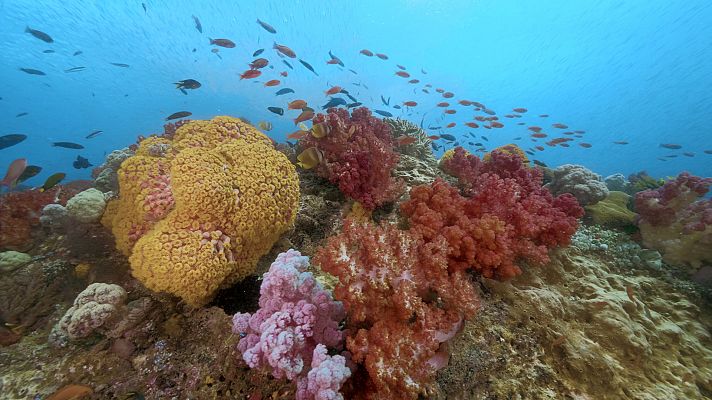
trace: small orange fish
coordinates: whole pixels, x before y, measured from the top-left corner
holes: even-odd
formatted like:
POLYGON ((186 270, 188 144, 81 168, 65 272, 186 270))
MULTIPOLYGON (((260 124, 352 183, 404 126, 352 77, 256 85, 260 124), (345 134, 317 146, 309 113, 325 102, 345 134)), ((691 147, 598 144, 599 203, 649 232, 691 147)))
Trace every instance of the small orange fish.
POLYGON ((487 129, 491 129, 492 127, 489 125, 483 125, 483 128, 487 129))
POLYGON ((529 130, 535 132, 541 132, 542 128, 537 126, 531 126, 527 128, 529 130))
POLYGON ((535 133, 531 135, 531 137, 538 138, 546 138, 548 135, 544 133, 535 133))
POLYGON ((263 68, 269 64, 268 60, 264 58, 260 58, 256 59, 248 65, 249 65, 251 69, 259 69, 263 68))
POLYGON ((454 93, 450 92, 446 92, 441 95, 445 98, 450 98, 454 97, 454 93))
POLYGON ((447 128, 451 128, 456 126, 456 123, 454 122, 449 123, 446 127, 447 128))
POLYGON ((251 69, 247 71, 240 75, 240 79, 250 79, 258 77, 261 75, 261 71, 260 71, 256 69, 251 69))
POLYGON ((410 76, 411 75, 407 72, 403 71, 398 71, 394 73, 396 74, 395 75, 405 78, 409 78, 410 76))
POLYGON ((396 66, 400 69, 402 70, 406 70, 406 67, 405 67, 401 65, 397 64, 396 66))
POLYGON ((482 122, 488 121, 486 120, 488 119, 483 116, 477 116, 476 115, 475 120, 482 122))
POLYGON ((303 111, 302 112, 295 120, 294 118, 294 124, 297 125, 298 123, 312 119, 315 115, 313 110, 308 109, 303 111))
POLYGON ((458 103, 464 106, 470 106, 474 103, 472 101, 466 100, 460 100, 458 103))
POLYGON ((300 100, 295 100, 289 103, 288 104, 288 109, 293 110, 300 110, 307 106, 307 102, 304 100, 298 99, 300 100))
POLYGON ((440 136, 436 135, 432 135, 427 137, 431 140, 436 140, 440 139, 440 136))
POLYGON ((334 86, 332 87, 326 91, 325 92, 325 93, 327 96, 336 94, 337 93, 341 92, 342 88, 339 86, 334 86))
POLYGON ((570 147, 568 143, 563 143, 559 145, 562 147, 566 147, 566 148, 570 147))
POLYGON ((471 128, 479 128, 479 125, 477 123, 473 122, 469 122, 465 123, 465 125, 471 128))
POLYGON ((381 59, 383 60, 387 60, 390 58, 386 55, 381 53, 376 53, 376 56, 381 59))
POLYGON ((453 109, 448 109, 444 110, 445 115, 446 114, 450 114, 451 115, 456 113, 457 111, 453 109))
POLYGON ((278 80, 275 79, 268 81, 263 85, 269 87, 276 86, 280 84, 280 81, 278 80))
POLYGON ((407 101, 402 104, 409 107, 413 107, 417 106, 418 103, 414 101, 407 101))
POLYGON ((287 138, 290 139, 300 140, 304 138, 308 132, 307 131, 299 130, 288 135, 287 138))
POLYGON ((542 146, 537 146, 534 148, 540 151, 543 151, 544 149, 544 147, 542 146))
POLYGON ((288 47, 284 45, 280 45, 276 43, 274 43, 273 48, 277 50, 280 53, 290 58, 296 58, 296 54, 293 50, 288 47))
POLYGON ((568 127, 568 126, 562 123, 556 123, 552 124, 552 127, 560 129, 567 129, 568 127))
POLYGON ((592 146, 592 145, 588 143, 583 142, 578 144, 580 145, 580 146, 584 148, 591 148, 592 146))
POLYGON ((411 79, 413 80, 409 80, 408 83, 412 84, 416 84, 420 82, 418 79, 411 79))
POLYGON ((500 123, 501 122, 493 121, 495 122, 491 122, 490 126, 492 126, 494 128, 500 128, 504 127, 504 124, 500 123))
POLYGON ((517 113, 526 113, 528 110, 525 108, 514 108, 513 111, 517 113))
POLYGON ((375 54, 374 53, 367 49, 364 49, 360 51, 360 54, 362 54, 366 56, 371 57, 375 54))
POLYGON ((441 102, 437 104, 437 107, 448 107, 450 104, 447 102, 441 102))
POLYGON ((563 134, 568 135, 574 135, 574 132, 566 131, 568 132, 563 132, 563 134))
POLYGON ((287 71, 283 71, 279 74, 283 77, 287 77, 288 76, 288 72, 287 71))
POLYGON ((399 146, 405 146, 413 143, 416 142, 416 138, 415 137, 407 136, 401 136, 396 139, 396 140, 399 146))

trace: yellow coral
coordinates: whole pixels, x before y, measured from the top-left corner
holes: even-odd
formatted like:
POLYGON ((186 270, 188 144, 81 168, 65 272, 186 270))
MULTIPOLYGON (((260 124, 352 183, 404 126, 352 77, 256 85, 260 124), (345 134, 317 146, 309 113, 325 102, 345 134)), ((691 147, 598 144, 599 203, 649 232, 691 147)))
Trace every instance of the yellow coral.
MULTIPOLYGON (((501 146, 492 150, 498 150, 508 154, 515 154, 519 156, 524 164, 528 164, 529 160, 525 152, 519 147, 515 144, 508 144, 501 146)), ((488 161, 491 157, 490 152, 483 155, 483 161, 488 161)))
POLYGON ((587 216, 591 218, 592 222, 597 225, 621 228, 633 227, 636 214, 627 208, 627 205, 630 200, 631 196, 623 192, 617 191, 611 191, 605 199, 594 204, 585 207, 587 216))
POLYGON ((253 272, 257 262, 294 222, 299 200, 299 184, 295 168, 284 155, 274 149, 269 138, 251 126, 235 118, 217 117, 210 121, 193 121, 179 128, 171 141, 164 138, 157 140, 147 139, 142 142, 136 155, 126 160, 119 171, 120 199, 110 202, 104 224, 111 228, 116 238, 117 248, 129 256, 133 275, 152 290, 169 292, 179 296, 190 305, 199 306, 209 301, 216 290, 233 284, 253 272), (163 146, 157 151, 148 148, 157 144, 163 146))
MULTIPOLYGON (((442 169, 445 162, 453 157, 455 152, 455 148, 452 148, 448 150, 444 152, 444 153, 441 157, 438 162, 439 167, 442 169)), ((466 149, 465 152, 469 153, 466 149)))

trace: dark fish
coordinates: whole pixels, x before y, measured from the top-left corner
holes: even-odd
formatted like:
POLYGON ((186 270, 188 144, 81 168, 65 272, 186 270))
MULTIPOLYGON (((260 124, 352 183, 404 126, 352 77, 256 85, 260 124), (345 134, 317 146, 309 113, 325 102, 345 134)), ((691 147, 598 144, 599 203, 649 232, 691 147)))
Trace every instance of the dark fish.
POLYGON ((116 66, 124 68, 129 68, 130 66, 130 65, 123 63, 116 63, 112 62, 109 64, 116 66))
POLYGON ((345 106, 347 103, 345 99, 338 97, 332 97, 323 107, 322 105, 322 109, 326 109, 343 105, 345 106))
POLYGON ((85 146, 76 143, 70 142, 55 142, 51 145, 54 147, 61 147, 71 149, 83 149, 84 147, 85 146))
POLYGON ((64 173, 56 173, 47 178, 45 182, 40 189, 40 192, 43 192, 52 188, 65 178, 66 174, 64 173))
POLYGON ((15 118, 24 116, 28 115, 28 112, 22 112, 20 113, 19 113, 15 116, 17 117, 15 118))
POLYGON ((276 30, 270 25, 258 19, 257 18, 257 23, 263 28, 270 33, 275 34, 276 34, 276 30))
POLYGON ((86 139, 90 139, 95 137, 104 132, 101 130, 96 130, 92 132, 85 137, 86 139))
POLYGON ((362 105, 362 103, 360 102, 354 102, 356 103, 347 104, 346 107, 348 108, 352 108, 357 107, 362 105))
POLYGON ((48 54, 55 53, 55 51, 53 50, 44 50, 43 53, 48 54))
POLYGON ((348 70, 354 74, 358 74, 357 73, 355 70, 351 69, 348 70))
POLYGON ((483 146, 484 146, 481 142, 477 142, 475 143, 474 144, 474 145, 482 147, 483 146))
POLYGON ((664 148, 676 150, 682 148, 682 146, 678 144, 666 143, 662 143, 664 144, 660 144, 659 146, 664 148))
POLYGON ((393 108, 396 109, 401 109, 401 106, 399 105, 394 105, 393 108))
POLYGON ((393 116, 390 112, 379 110, 374 110, 375 113, 385 117, 391 117, 393 116))
POLYGON ((267 109, 273 113, 274 113, 281 116, 284 115, 284 109, 279 107, 267 107, 267 109))
POLYGON ((192 15, 192 17, 195 23, 195 27, 200 33, 204 32, 202 30, 202 26, 198 18, 194 15, 192 15))
POLYGON ((194 54, 197 50, 197 48, 193 48, 192 51, 194 54))
POLYGON ((44 72, 36 69, 26 68, 18 68, 22 71, 28 74, 35 75, 47 75, 44 72))
POLYGON ((330 52, 329 50, 329 55, 332 60, 337 60, 337 64, 343 67, 345 66, 341 59, 332 54, 331 50, 330 52))
POLYGON ((667 155, 663 157, 667 158, 676 158, 679 156, 677 155, 667 155))
POLYGON ((537 160, 533 160, 533 163, 536 165, 543 167, 549 167, 546 164, 541 161, 537 160))
POLYGON ((612 143, 619 145, 626 145, 630 142, 624 141, 615 141, 612 143))
POLYGON ((83 53, 82 51, 77 51, 73 53, 73 56, 77 56, 83 53))
POLYGON ((286 60, 282 60, 283 63, 291 69, 293 69, 292 65, 288 62, 286 60))
POLYGON ((25 32, 30 34, 36 38, 37 38, 47 43, 52 43, 53 39, 47 34, 41 31, 37 30, 35 30, 27 26, 25 30, 25 32))
POLYGON ((196 89, 200 87, 201 87, 201 83, 196 80, 192 79, 185 79, 187 80, 182 80, 178 82, 174 83, 178 89, 196 89))
POLYGON ((94 166, 90 163, 89 163, 88 159, 78 155, 76 160, 73 163, 73 167, 76 169, 85 169, 94 166))
POLYGON ((536 154, 532 151, 528 150, 524 152, 526 152, 526 153, 532 156, 533 156, 536 154))
POLYGON ((82 71, 87 68, 83 66, 78 66, 80 67, 74 67, 63 71, 66 73, 77 72, 82 71))
POLYGON ((295 93, 295 91, 293 89, 289 88, 283 88, 276 92, 276 94, 277 96, 286 94, 291 93, 295 93))
POLYGON ((429 126, 428 129, 433 130, 438 130, 443 128, 440 126, 429 126))
POLYGON ((354 102, 358 102, 358 100, 354 97, 352 96, 347 92, 343 90, 342 89, 342 93, 346 94, 347 97, 354 102))
POLYGON ((712 154, 712 150, 704 150, 703 152, 706 154, 712 154))
POLYGON ((9 135, 0 136, 0 150, 13 146, 25 140, 27 136, 23 134, 7 134, 9 135))
POLYGON ((496 112, 490 109, 486 108, 482 110, 484 111, 483 112, 489 115, 495 115, 496 113, 496 112))
POLYGON ((687 157, 694 157, 695 155, 694 153, 690 152, 683 152, 683 155, 687 157))
POLYGON ((318 76, 318 75, 310 64, 305 61, 301 59, 299 59, 299 62, 305 67, 316 75, 318 76))
POLYGON ((421 73, 426 74, 428 73, 423 69, 421 69, 421 73))
POLYGON ((456 139, 453 135, 447 134, 441 134, 440 137, 448 141, 455 141, 456 139))
POLYGON ((482 139, 486 141, 488 141, 488 138, 484 136, 481 136, 482 139))
POLYGON ((16 185, 31 178, 35 176, 41 172, 42 168, 38 166, 32 165, 28 165, 16 181, 16 185))
POLYGON ((421 91, 427 94, 429 94, 429 91, 426 89, 421 89, 421 91))
POLYGON ((256 57, 263 53, 265 49, 263 48, 261 49, 259 49, 254 52, 252 56, 255 57, 256 57))
POLYGON ((147 13, 147 8, 145 3, 140 3, 142 4, 142 8, 143 8, 145 13, 147 13))
POLYGON ((381 99, 384 105, 389 106, 390 98, 390 96, 387 102, 384 97, 381 94, 381 99))
POLYGON ((192 113, 188 111, 180 111, 172 114, 167 117, 166 118, 165 120, 167 121, 175 119, 184 118, 189 116, 193 114, 192 113))

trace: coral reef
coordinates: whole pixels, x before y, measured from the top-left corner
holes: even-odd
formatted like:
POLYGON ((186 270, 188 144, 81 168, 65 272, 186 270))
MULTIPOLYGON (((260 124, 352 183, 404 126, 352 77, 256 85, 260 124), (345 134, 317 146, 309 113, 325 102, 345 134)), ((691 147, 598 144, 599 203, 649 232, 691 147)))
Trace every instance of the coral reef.
POLYGON ((608 176, 604 178, 604 181, 609 190, 610 191, 614 191, 623 192, 629 194, 634 194, 633 187, 632 185, 623 174, 617 173, 608 176))
POLYGON ((571 193, 578 201, 583 206, 592 205, 607 197, 609 191, 606 185, 602 180, 601 176, 594 173, 582 165, 570 164, 566 164, 553 169, 553 180, 545 186, 555 195, 566 193, 571 193))
POLYGON ((193 121, 178 128, 172 140, 161 137, 150 137, 140 142, 135 155, 124 161, 119 171, 120 198, 109 202, 102 221, 115 234, 117 248, 129 257, 133 275, 152 290, 169 292, 180 297, 192 306, 200 306, 208 302, 217 289, 231 285, 253 272, 260 257, 269 251, 273 244, 294 222, 299 200, 299 185, 294 166, 280 153, 274 150, 269 138, 240 120, 228 117, 217 117, 209 121, 193 121))
POLYGON ((428 134, 421 128, 409 121, 398 118, 384 118, 383 121, 389 125, 394 141, 397 141, 398 138, 411 137, 415 139, 414 143, 398 146, 398 150, 401 155, 406 155, 417 159, 428 164, 432 164, 437 162, 432 152, 431 146, 433 141, 428 138, 428 134))
POLYGON ((42 208, 40 219, 39 218, 42 227, 54 233, 60 233, 65 231, 67 223, 69 222, 69 216, 66 207, 59 204, 49 204, 42 208))
POLYGON ((624 192, 618 191, 610 191, 607 197, 593 205, 589 205, 585 207, 587 217, 589 217, 594 224, 615 228, 627 229, 635 227, 635 222, 636 214, 627 207, 632 197, 624 192))
POLYGON ((298 383, 297 400, 334 398, 343 382, 351 375, 343 356, 326 356, 327 347, 338 350, 343 346, 343 337, 338 325, 345 316, 342 304, 333 300, 330 293, 323 289, 310 273, 306 271, 309 259, 295 250, 289 250, 278 256, 264 276, 260 291, 259 309, 254 313, 236 313, 233 318, 233 332, 241 337, 238 348, 249 367, 267 369, 275 378, 285 378, 298 383), (338 381, 323 380, 327 375, 338 381), (309 371, 309 365, 317 369, 309 371))
POLYGON ((349 332, 347 346, 353 361, 359 365, 354 377, 349 383, 352 398, 415 399, 420 394, 425 394, 438 369, 447 363, 447 350, 441 348, 441 344, 450 340, 460 327, 463 319, 473 316, 479 306, 479 300, 467 275, 462 271, 449 272, 447 268, 447 245, 445 241, 426 243, 416 234, 398 229, 392 225, 380 226, 347 222, 339 235, 330 238, 325 246, 315 255, 315 261, 322 269, 338 278, 333 297, 343 302, 348 315, 347 328, 349 332))
POLYGON ((98 222, 100 220, 105 208, 106 204, 104 193, 99 190, 91 188, 77 194, 68 200, 66 206, 68 216, 82 223, 86 224, 98 222))
POLYGON ((703 198, 712 184, 712 178, 701 178, 682 172, 675 180, 670 180, 657 189, 638 192, 635 199, 635 208, 640 217, 638 223, 644 245, 662 252, 665 261, 676 264, 687 264, 696 269, 700 267, 703 262, 712 262, 712 200, 703 198))
POLYGON ((97 189, 105 193, 111 192, 115 195, 118 195, 119 187, 118 176, 117 172, 120 167, 122 162, 134 155, 134 151, 128 148, 123 148, 125 149, 115 150, 106 156, 106 162, 92 171, 92 175, 95 179, 94 184, 97 189))
POLYGON ((328 124, 329 133, 323 137, 318 138, 310 134, 299 140, 299 147, 304 150, 314 148, 321 152, 323 160, 316 168, 317 173, 339 187, 343 194, 359 202, 368 209, 373 209, 387 202, 395 200, 403 190, 402 182, 396 180, 391 175, 398 161, 398 155, 394 150, 394 146, 389 125, 377 118, 373 117, 367 108, 363 107, 354 110, 350 116, 346 109, 329 109, 327 113, 314 116, 313 125, 328 124))
POLYGON ((641 171, 634 174, 629 175, 628 180, 631 185, 631 194, 650 189, 656 189, 662 186, 666 181, 666 180, 662 178, 656 179, 652 177, 645 171, 641 171))
POLYGON ((443 162, 444 169, 457 177, 466 195, 459 195, 458 190, 439 179, 429 186, 420 186, 411 190, 411 199, 401 204, 401 212, 410 219, 411 228, 421 233, 426 240, 435 241, 440 237, 445 237, 449 247, 448 264, 450 270, 464 270, 472 268, 485 276, 506 279, 522 272, 515 263, 521 258, 540 264, 547 263, 549 248, 567 245, 578 224, 576 219, 583 215, 583 211, 570 194, 564 194, 554 198, 541 184, 541 172, 537 169, 526 167, 518 155, 499 151, 492 151, 489 161, 484 162, 458 147, 449 158, 443 162))

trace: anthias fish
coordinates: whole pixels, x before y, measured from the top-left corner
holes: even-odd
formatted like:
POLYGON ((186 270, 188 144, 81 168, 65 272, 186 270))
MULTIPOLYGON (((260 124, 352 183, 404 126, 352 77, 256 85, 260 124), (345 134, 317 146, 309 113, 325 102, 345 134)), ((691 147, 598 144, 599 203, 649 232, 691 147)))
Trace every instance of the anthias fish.
POLYGON ((263 68, 269 64, 268 60, 264 58, 257 58, 250 63, 248 64, 251 68, 252 69, 259 69, 263 68))
POLYGON ((28 26, 27 26, 25 30, 25 32, 30 34, 36 38, 41 40, 47 43, 53 43, 53 40, 50 35, 47 34, 41 31, 33 29, 28 26))
POLYGON ((221 38, 215 39, 209 38, 209 41, 210 45, 214 45, 226 48, 233 48, 236 46, 234 42, 229 39, 221 38))
POLYGON ((276 42, 273 44, 273 48, 277 50, 280 53, 290 58, 296 58, 296 54, 293 50, 288 47, 287 46, 278 44, 276 42))
POLYGON ((278 33, 277 32, 275 28, 265 22, 260 20, 261 19, 257 19, 257 23, 264 29, 268 32, 274 34, 278 33))

